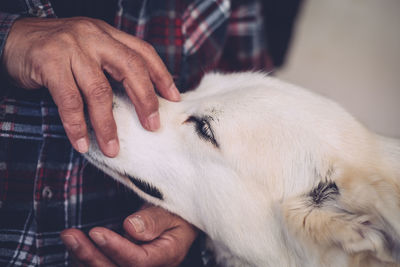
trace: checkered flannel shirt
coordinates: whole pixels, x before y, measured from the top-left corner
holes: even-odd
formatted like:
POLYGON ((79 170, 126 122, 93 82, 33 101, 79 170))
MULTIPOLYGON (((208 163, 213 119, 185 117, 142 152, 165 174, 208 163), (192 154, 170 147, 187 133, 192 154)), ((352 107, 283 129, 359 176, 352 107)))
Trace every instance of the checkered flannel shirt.
MULTIPOLYGON (((95 226, 103 226, 120 232, 123 219, 134 212, 141 204, 140 200, 131 192, 87 163, 71 146, 65 134, 54 102, 46 89, 30 91, 18 88, 7 82, 7 78, 1 78, 0 83, 0 266, 70 266, 68 253, 58 236, 63 229, 74 227, 86 231, 95 226)), ((225 0, 119 0, 114 26, 145 40, 154 46, 170 71, 179 89, 183 92, 194 88, 206 71, 214 70, 226 70, 230 71, 263 69, 270 70, 272 65, 267 53, 263 34, 260 2, 256 0, 233 1, 225 0)), ((2 52, 7 35, 13 22, 20 16, 56 17, 50 2, 46 0, 0 0, 0 53, 2 52)))

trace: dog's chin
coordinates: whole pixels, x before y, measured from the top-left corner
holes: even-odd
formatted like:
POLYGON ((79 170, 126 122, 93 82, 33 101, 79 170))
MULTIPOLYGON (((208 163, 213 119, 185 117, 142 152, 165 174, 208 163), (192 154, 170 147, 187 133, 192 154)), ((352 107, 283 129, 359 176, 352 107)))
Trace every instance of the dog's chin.
POLYGON ((91 156, 88 152, 85 156, 88 160, 90 162, 98 168, 104 172, 118 181, 128 186, 129 188, 138 190, 145 194, 163 201, 164 197, 160 190, 156 187, 144 181, 144 180, 116 170, 106 164, 91 156))

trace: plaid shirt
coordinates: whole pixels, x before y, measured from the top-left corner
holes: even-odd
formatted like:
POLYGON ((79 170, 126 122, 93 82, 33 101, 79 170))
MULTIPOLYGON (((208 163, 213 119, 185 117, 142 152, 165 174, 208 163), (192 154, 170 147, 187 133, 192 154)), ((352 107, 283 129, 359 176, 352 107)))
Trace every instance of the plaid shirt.
MULTIPOLYGON (((1 78, 0 83, 0 266, 70 266, 68 254, 58 235, 64 229, 74 227, 86 231, 95 226, 104 226, 120 232, 123 219, 134 212, 141 205, 141 201, 131 192, 87 163, 80 154, 73 150, 65 134, 54 102, 46 89, 31 91, 20 89, 8 84, 6 78, 1 78)), ((172 74, 179 89, 183 92, 195 87, 205 72, 216 69, 233 71, 253 69, 271 69, 271 63, 267 54, 263 35, 261 9, 260 3, 256 0, 235 1, 223 0, 167 0, 163 1, 151 0, 119 0, 115 22, 115 27, 148 41, 154 46, 172 74)), ((2 52, 7 35, 14 20, 20 16, 57 17, 48 0, 0 0, 0 53, 2 52)))

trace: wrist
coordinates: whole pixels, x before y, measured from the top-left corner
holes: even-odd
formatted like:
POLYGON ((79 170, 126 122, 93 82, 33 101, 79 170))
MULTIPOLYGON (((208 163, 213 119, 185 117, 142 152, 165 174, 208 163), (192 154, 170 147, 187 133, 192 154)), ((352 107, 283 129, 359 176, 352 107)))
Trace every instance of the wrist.
MULTIPOLYGON (((9 69, 10 61, 13 58, 12 53, 12 48, 15 47, 15 41, 16 37, 15 28, 17 27, 20 20, 24 19, 19 16, 14 18, 10 24, 8 25, 8 29, 7 34, 4 38, 3 41, 0 58, 0 68, 1 76, 2 80, 7 80, 11 83, 15 83, 15 82, 11 74, 9 69)), ((15 56, 14 59, 15 61, 15 56)))
MULTIPOLYGON (((33 81, 30 75, 34 67, 30 61, 30 56, 34 42, 34 37, 40 34, 39 28, 35 27, 35 23, 45 19, 39 18, 24 17, 20 16, 13 21, 13 23, 9 29, 7 37, 4 42, 2 53, 0 60, 2 75, 13 84, 21 88, 30 89, 35 89, 41 87, 33 81)), ((39 44, 43 46, 43 43, 39 44)), ((38 41, 36 41, 37 46, 38 41)))
POLYGON ((0 76, 2 80, 9 77, 9 76, 4 64, 4 52, 6 44, 12 28, 17 20, 21 18, 21 16, 17 14, 12 14, 4 13, 0 12, 0 76))

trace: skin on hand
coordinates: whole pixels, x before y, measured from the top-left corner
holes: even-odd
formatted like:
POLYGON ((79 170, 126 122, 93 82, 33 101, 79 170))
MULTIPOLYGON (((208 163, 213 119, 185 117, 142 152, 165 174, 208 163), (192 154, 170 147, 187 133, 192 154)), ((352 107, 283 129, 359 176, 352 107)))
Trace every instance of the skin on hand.
POLYGON ((104 74, 104 71, 111 75, 114 79, 122 83, 129 97, 133 103, 141 123, 146 130, 155 131, 160 127, 160 122, 158 110, 158 102, 153 83, 160 95, 171 101, 180 101, 180 96, 171 76, 167 69, 152 46, 140 39, 118 30, 100 20, 80 17, 59 19, 23 18, 16 21, 13 25, 8 36, 3 53, 2 63, 9 75, 20 87, 28 89, 35 89, 43 86, 48 88, 58 108, 62 122, 68 137, 75 149, 82 153, 88 152, 89 140, 84 115, 83 106, 86 102, 91 123, 95 132, 97 141, 105 156, 114 157, 118 154, 119 148, 116 126, 112 112, 112 89, 104 74))
POLYGON ((177 266, 182 262, 197 234, 197 230, 191 225, 179 217, 168 212, 158 207, 145 205, 141 210, 126 218, 124 222, 124 227, 127 237, 123 237, 114 232, 102 227, 95 227, 89 233, 91 240, 82 232, 76 229, 69 229, 65 230, 61 233, 61 237, 78 266, 100 267, 101 266, 133 266, 138 267, 173 266, 177 266), (140 240, 141 244, 133 243, 140 240))

